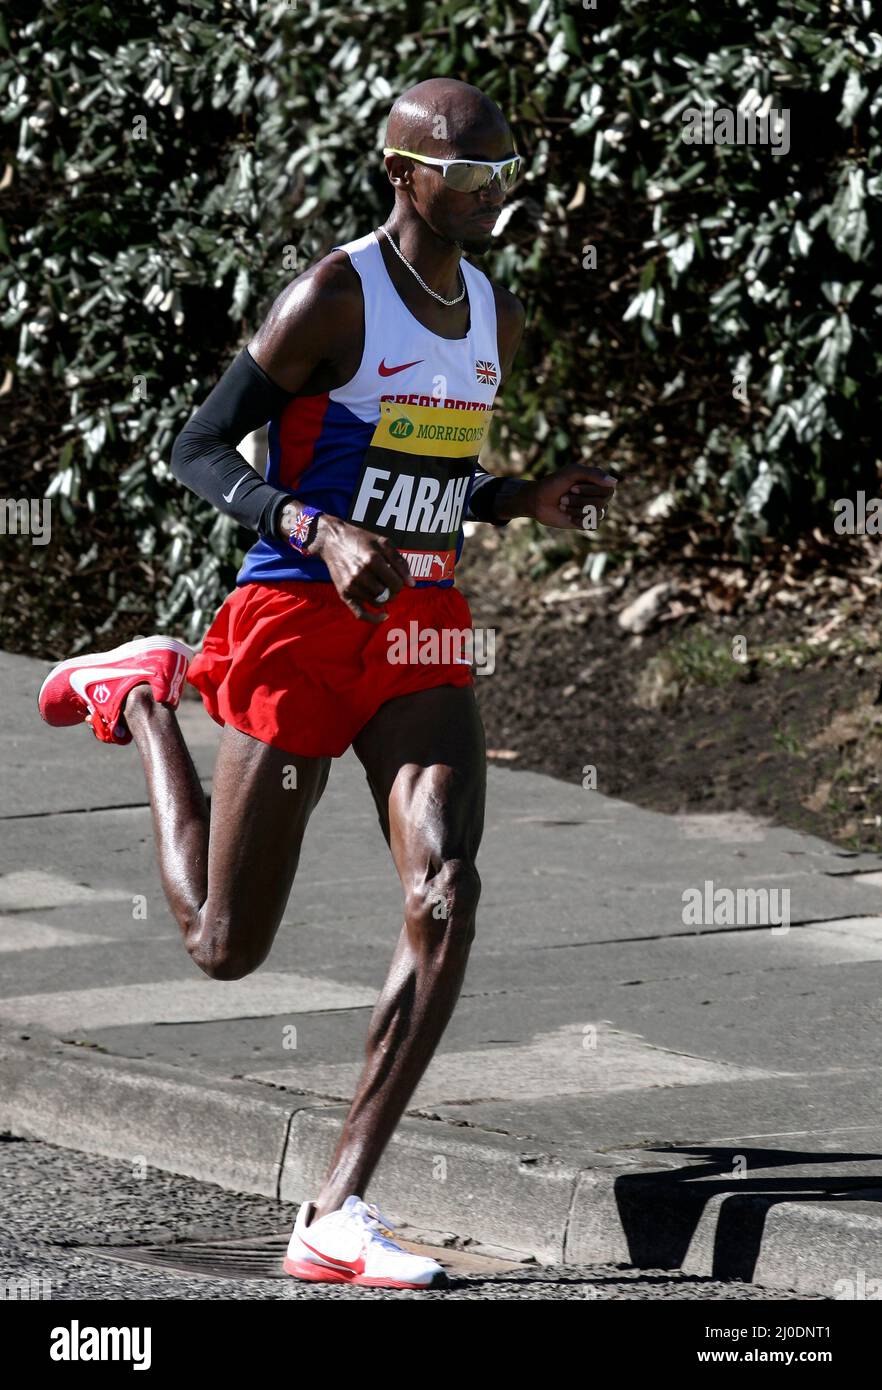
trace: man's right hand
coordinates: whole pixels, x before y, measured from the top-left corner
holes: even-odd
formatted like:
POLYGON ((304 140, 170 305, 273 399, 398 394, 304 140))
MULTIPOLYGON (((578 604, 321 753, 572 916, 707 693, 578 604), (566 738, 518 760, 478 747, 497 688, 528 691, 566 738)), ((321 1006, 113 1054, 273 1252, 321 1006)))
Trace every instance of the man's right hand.
POLYGON ((309 548, 309 555, 319 556, 327 567, 338 594, 357 618, 377 624, 386 620, 389 614, 381 609, 377 611, 376 597, 388 589, 387 602, 405 586, 416 587, 405 559, 389 540, 324 512, 319 518, 315 540, 309 548))

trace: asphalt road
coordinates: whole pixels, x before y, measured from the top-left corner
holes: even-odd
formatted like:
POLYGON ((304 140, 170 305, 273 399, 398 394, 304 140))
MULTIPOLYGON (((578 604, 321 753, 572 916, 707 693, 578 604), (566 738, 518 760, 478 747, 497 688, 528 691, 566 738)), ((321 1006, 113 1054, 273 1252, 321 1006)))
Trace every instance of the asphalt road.
POLYGON ((140 1177, 132 1166, 4 1135, 0 1141, 0 1203, 4 1214, 0 1236, 0 1287, 11 1293, 7 1281, 29 1281, 30 1296, 59 1300, 245 1300, 278 1301, 330 1299, 505 1300, 697 1300, 782 1301, 798 1296, 747 1284, 690 1278, 666 1270, 636 1272, 623 1266, 539 1266, 533 1263, 500 1270, 497 1262, 465 1256, 466 1271, 453 1276, 449 1289, 423 1292, 314 1287, 298 1283, 279 1271, 281 1240, 292 1227, 297 1208, 149 1169, 140 1177), (241 1258, 243 1248, 267 1268, 262 1277, 230 1278, 133 1263, 141 1247, 148 1245, 162 1258, 183 1263, 196 1254, 204 1261, 213 1241, 228 1243, 215 1247, 218 1261, 241 1258))

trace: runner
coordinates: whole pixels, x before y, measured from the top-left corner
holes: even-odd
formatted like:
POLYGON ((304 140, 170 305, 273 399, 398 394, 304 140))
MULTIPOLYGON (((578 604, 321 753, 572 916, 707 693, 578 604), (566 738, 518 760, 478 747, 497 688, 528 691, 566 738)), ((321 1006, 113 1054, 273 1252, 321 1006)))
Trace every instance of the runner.
POLYGON ((602 518, 616 481, 577 462, 536 483, 496 478, 476 464, 497 391, 511 369, 525 321, 520 302, 461 256, 484 251, 520 164, 507 122, 495 104, 473 86, 442 77, 420 83, 394 103, 386 130, 385 166, 396 197, 386 225, 337 248, 292 282, 173 445, 174 476, 259 535, 196 657, 176 639, 155 637, 63 662, 48 675, 39 695, 40 713, 52 725, 88 722, 99 740, 137 744, 145 769, 163 886, 191 957, 213 979, 240 979, 265 961, 289 898, 306 824, 326 785, 332 760, 352 745, 364 768, 404 892, 404 925, 369 1028, 364 1069, 323 1185, 299 1211, 284 1267, 299 1279, 420 1289, 446 1280, 439 1263, 404 1251, 382 1233, 389 1223, 363 1199, 369 1180, 443 1034, 459 994, 474 933, 480 883, 475 863, 483 828, 485 749, 470 665, 450 636, 471 631, 470 608, 453 582, 465 518, 502 526, 518 515, 560 528, 581 528, 588 505, 602 518), (222 728, 210 812, 174 713, 186 675, 222 728), (408 633, 414 619, 421 637, 437 638, 439 661, 429 664, 390 660, 393 631, 408 633), (247 466, 235 445, 269 421, 266 479, 247 466))

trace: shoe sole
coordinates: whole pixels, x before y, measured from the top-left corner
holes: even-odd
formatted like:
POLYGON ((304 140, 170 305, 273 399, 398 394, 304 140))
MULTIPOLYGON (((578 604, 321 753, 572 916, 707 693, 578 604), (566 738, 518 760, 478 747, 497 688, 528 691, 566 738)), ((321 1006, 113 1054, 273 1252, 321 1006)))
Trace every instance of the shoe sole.
POLYGON ((109 662, 136 655, 141 652, 160 649, 172 651, 185 657, 189 663, 193 658, 195 653, 190 647, 176 639, 158 637, 135 639, 107 652, 89 653, 63 661, 54 666, 42 683, 38 696, 38 706, 41 706, 44 692, 51 681, 64 670, 71 669, 81 665, 86 661, 99 661, 109 662))
POLYGON ((445 1287, 448 1281, 446 1274, 436 1275, 427 1283, 394 1280, 390 1278, 378 1278, 345 1272, 327 1267, 319 1266, 312 1262, 294 1260, 286 1256, 283 1267, 286 1273, 297 1279, 313 1282, 324 1282, 371 1287, 421 1290, 445 1287))

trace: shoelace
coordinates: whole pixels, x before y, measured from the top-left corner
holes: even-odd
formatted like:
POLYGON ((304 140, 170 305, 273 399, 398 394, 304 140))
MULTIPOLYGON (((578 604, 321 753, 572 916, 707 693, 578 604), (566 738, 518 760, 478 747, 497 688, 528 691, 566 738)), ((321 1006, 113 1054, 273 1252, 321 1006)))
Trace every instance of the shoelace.
MULTIPOLYGON (((94 728, 95 724, 96 719, 104 729, 111 733, 111 726, 105 717, 97 708, 93 708, 91 712, 86 716, 84 722, 94 728)), ((120 737, 127 732, 127 726, 122 716, 120 716, 115 726, 113 726, 112 733, 114 737, 120 737)))
POLYGON ((376 1205, 362 1202, 359 1206, 350 1212, 350 1216, 370 1232, 371 1237, 387 1247, 400 1252, 400 1247, 392 1240, 387 1238, 379 1228, 383 1227, 390 1231, 395 1230, 395 1225, 379 1211, 376 1205))

